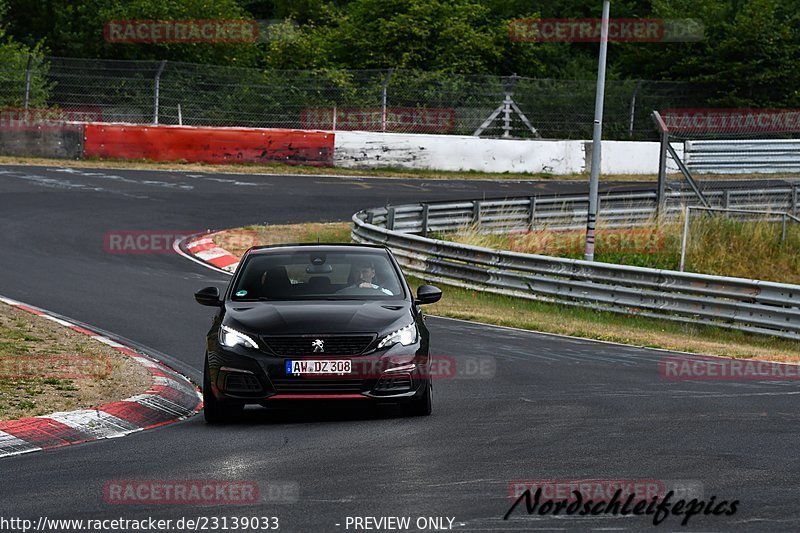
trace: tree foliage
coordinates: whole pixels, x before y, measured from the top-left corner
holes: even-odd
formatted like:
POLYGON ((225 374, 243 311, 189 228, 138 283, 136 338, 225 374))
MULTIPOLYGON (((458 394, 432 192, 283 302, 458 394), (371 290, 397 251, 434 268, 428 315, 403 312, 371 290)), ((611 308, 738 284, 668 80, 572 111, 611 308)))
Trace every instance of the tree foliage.
MULTIPOLYGON (((597 43, 513 43, 508 37, 508 21, 518 18, 598 18, 602 4, 600 0, 128 0, 7 0, 10 9, 6 17, 9 35, 30 49, 44 45, 51 54, 63 56, 136 59, 165 59, 225 65, 258 66, 270 69, 402 68, 465 74, 521 75, 530 77, 590 80, 596 76, 597 43), (189 18, 266 19, 272 23, 263 42, 239 44, 193 44, 151 45, 111 44, 103 41, 103 23, 111 18, 185 19, 189 18)), ((720 105, 800 106, 800 0, 612 0, 611 17, 623 18, 699 19, 705 27, 705 38, 699 42, 673 43, 610 43, 608 78, 623 80, 651 79, 701 82, 712 88, 714 101, 720 105)))
MULTIPOLYGON (((0 88, 0 108, 20 108, 24 105, 25 93, 25 72, 30 60, 32 75, 30 79, 29 106, 34 107, 41 106, 49 94, 49 87, 44 77, 46 66, 43 59, 42 48, 41 44, 37 42, 31 46, 15 41, 8 33, 5 25, 0 22, 0 88)), ((8 10, 5 0, 0 0, 0 20, 4 19, 8 10)))
POLYGON ((116 0, 7 0, 11 9, 8 17, 10 29, 16 38, 24 42, 43 41, 51 55, 69 57, 89 57, 115 59, 158 59, 217 64, 233 64, 243 66, 257 66, 260 53, 257 43, 172 43, 168 44, 112 43, 106 42, 104 35, 104 24, 110 20, 163 20, 218 19, 229 20, 252 19, 252 15, 233 0, 127 0, 123 3, 116 0))

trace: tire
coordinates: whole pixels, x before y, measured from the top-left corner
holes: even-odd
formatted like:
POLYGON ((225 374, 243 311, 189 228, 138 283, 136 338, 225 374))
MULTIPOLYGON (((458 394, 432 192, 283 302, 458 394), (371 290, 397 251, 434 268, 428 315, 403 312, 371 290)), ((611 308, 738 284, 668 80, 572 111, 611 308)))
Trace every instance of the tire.
POLYGON ((419 398, 413 399, 410 403, 405 406, 405 411, 408 416, 429 416, 432 412, 432 384, 429 380, 426 392, 419 398))
POLYGON ((207 360, 204 368, 203 391, 203 400, 204 406, 203 410, 204 418, 207 424, 221 424, 229 422, 235 419, 243 410, 243 404, 237 404, 226 402, 222 402, 215 397, 212 390, 209 370, 207 360))

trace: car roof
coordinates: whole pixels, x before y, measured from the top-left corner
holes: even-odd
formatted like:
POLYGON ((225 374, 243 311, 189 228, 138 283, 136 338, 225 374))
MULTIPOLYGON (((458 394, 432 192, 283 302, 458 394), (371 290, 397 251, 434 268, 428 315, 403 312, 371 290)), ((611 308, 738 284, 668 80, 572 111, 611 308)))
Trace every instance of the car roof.
POLYGON ((266 255, 271 253, 290 252, 305 252, 309 251, 328 252, 350 252, 354 251, 378 254, 388 252, 388 247, 377 245, 368 245, 353 243, 340 243, 330 244, 308 243, 292 243, 290 244, 280 244, 257 246, 250 248, 247 253, 251 255, 266 255))

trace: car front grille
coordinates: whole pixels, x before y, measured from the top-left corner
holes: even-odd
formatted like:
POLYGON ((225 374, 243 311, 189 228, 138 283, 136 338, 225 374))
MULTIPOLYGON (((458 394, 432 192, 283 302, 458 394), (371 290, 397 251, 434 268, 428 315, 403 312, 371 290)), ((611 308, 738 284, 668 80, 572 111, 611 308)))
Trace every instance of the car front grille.
POLYGON ((343 394, 344 393, 357 393, 361 392, 363 388, 364 380, 358 379, 331 379, 309 378, 274 378, 271 380, 276 392, 285 394, 298 393, 318 394, 333 393, 343 394))
POLYGON ((358 355, 364 352, 374 339, 374 335, 361 334, 363 335, 313 335, 291 336, 262 336, 261 340, 272 352, 279 356, 292 357, 314 355, 321 357, 327 355, 345 356, 350 355, 358 355), (315 352, 313 343, 318 340, 322 341, 322 350, 315 352))

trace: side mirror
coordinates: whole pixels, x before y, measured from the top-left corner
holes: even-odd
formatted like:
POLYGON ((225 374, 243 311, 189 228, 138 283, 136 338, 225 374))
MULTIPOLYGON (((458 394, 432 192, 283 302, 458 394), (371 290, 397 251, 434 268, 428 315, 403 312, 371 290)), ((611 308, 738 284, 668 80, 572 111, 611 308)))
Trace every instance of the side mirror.
POLYGON ((207 287, 195 292, 194 296, 197 303, 206 306, 211 306, 220 307, 221 305, 219 289, 216 287, 207 287))
POLYGON ((437 287, 430 285, 423 285, 418 288, 415 303, 421 305, 434 303, 440 300, 442 296, 442 291, 437 287))

